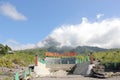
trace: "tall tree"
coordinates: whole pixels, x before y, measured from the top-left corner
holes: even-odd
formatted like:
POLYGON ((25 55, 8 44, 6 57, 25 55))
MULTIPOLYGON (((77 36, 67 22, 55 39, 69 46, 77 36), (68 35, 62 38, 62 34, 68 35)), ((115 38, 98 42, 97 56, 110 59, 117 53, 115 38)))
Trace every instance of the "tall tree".
POLYGON ((10 52, 12 49, 7 45, 3 46, 5 45, 0 44, 0 54, 7 54, 9 50, 10 52))

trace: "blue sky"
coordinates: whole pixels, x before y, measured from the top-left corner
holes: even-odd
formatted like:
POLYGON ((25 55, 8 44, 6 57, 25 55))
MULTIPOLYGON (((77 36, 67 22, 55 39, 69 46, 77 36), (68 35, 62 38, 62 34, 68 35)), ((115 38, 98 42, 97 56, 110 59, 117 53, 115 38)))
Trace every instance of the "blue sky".
MULTIPOLYGON (((42 40, 43 40, 57 28, 63 25, 74 25, 79 24, 82 22, 82 18, 85 17, 91 22, 97 21, 101 21, 107 18, 119 18, 120 16, 120 4, 119 6, 120 0, 0 0, 0 7, 4 5, 4 7, 6 6, 10 8, 14 8, 17 13, 14 14, 14 10, 13 13, 14 15, 19 14, 18 16, 13 16, 9 15, 9 11, 5 13, 3 9, 3 7, 0 11, 0 31, 0 43, 7 43, 7 41, 12 40, 13 40, 21 44, 26 44, 30 43, 35 44, 42 40), (101 14, 100 15, 99 19, 95 16, 99 14, 101 14), (15 18, 16 17, 18 18, 15 18)), ((5 9, 12 10, 12 9, 5 8, 5 9)))

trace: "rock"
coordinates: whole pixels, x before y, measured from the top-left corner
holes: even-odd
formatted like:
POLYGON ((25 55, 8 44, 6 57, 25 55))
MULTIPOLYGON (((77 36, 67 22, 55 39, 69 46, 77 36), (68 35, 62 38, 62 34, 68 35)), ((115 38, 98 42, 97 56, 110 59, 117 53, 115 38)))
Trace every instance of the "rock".
POLYGON ((40 63, 39 61, 38 66, 36 66, 34 67, 34 71, 36 74, 37 75, 41 76, 42 77, 51 75, 50 74, 50 69, 48 68, 46 68, 46 64, 40 63))

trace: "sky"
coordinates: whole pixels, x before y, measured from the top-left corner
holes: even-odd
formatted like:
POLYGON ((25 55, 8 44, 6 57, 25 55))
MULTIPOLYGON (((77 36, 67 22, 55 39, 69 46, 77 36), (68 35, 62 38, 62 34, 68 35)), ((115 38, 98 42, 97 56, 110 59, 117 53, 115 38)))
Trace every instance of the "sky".
POLYGON ((120 0, 0 0, 0 43, 9 45, 12 49, 16 50, 21 49, 33 48, 37 46, 37 47, 41 47, 45 45, 48 45, 48 40, 53 40, 61 44, 58 46, 75 46, 73 47, 80 46, 96 46, 104 48, 120 48, 120 37, 119 39, 120 33, 120 4, 119 6, 120 0))

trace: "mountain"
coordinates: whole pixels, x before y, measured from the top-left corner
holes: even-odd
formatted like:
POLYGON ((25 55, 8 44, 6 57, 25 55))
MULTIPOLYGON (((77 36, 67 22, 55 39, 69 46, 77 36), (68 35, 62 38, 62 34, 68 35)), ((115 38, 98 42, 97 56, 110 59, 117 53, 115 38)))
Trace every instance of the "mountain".
POLYGON ((97 47, 85 46, 80 46, 73 48, 74 47, 64 46, 60 48, 61 47, 49 46, 51 47, 47 48, 46 47, 47 51, 52 52, 64 53, 65 52, 75 52, 79 54, 90 53, 88 52, 93 52, 106 51, 107 49, 97 47))
POLYGON ((59 47, 53 46, 51 46, 47 48, 46 47, 47 51, 52 52, 64 53, 65 52, 71 52, 74 48, 67 46, 59 47))
POLYGON ((80 54, 86 53, 93 52, 106 51, 107 49, 97 47, 87 46, 79 46, 77 47, 71 51, 78 52, 76 53, 80 54))
MULTIPOLYGON (((60 41, 58 41, 55 39, 49 36, 49 37, 46 38, 46 39, 39 43, 39 45, 42 45, 42 47, 43 48, 47 49, 47 51, 52 52, 64 53, 65 52, 77 52, 79 54, 87 53, 92 52, 104 51, 108 49, 106 49, 97 47, 89 46, 77 46, 73 44, 69 45, 62 44, 60 41)), ((40 47, 41 47, 41 46, 38 46, 40 47)))

